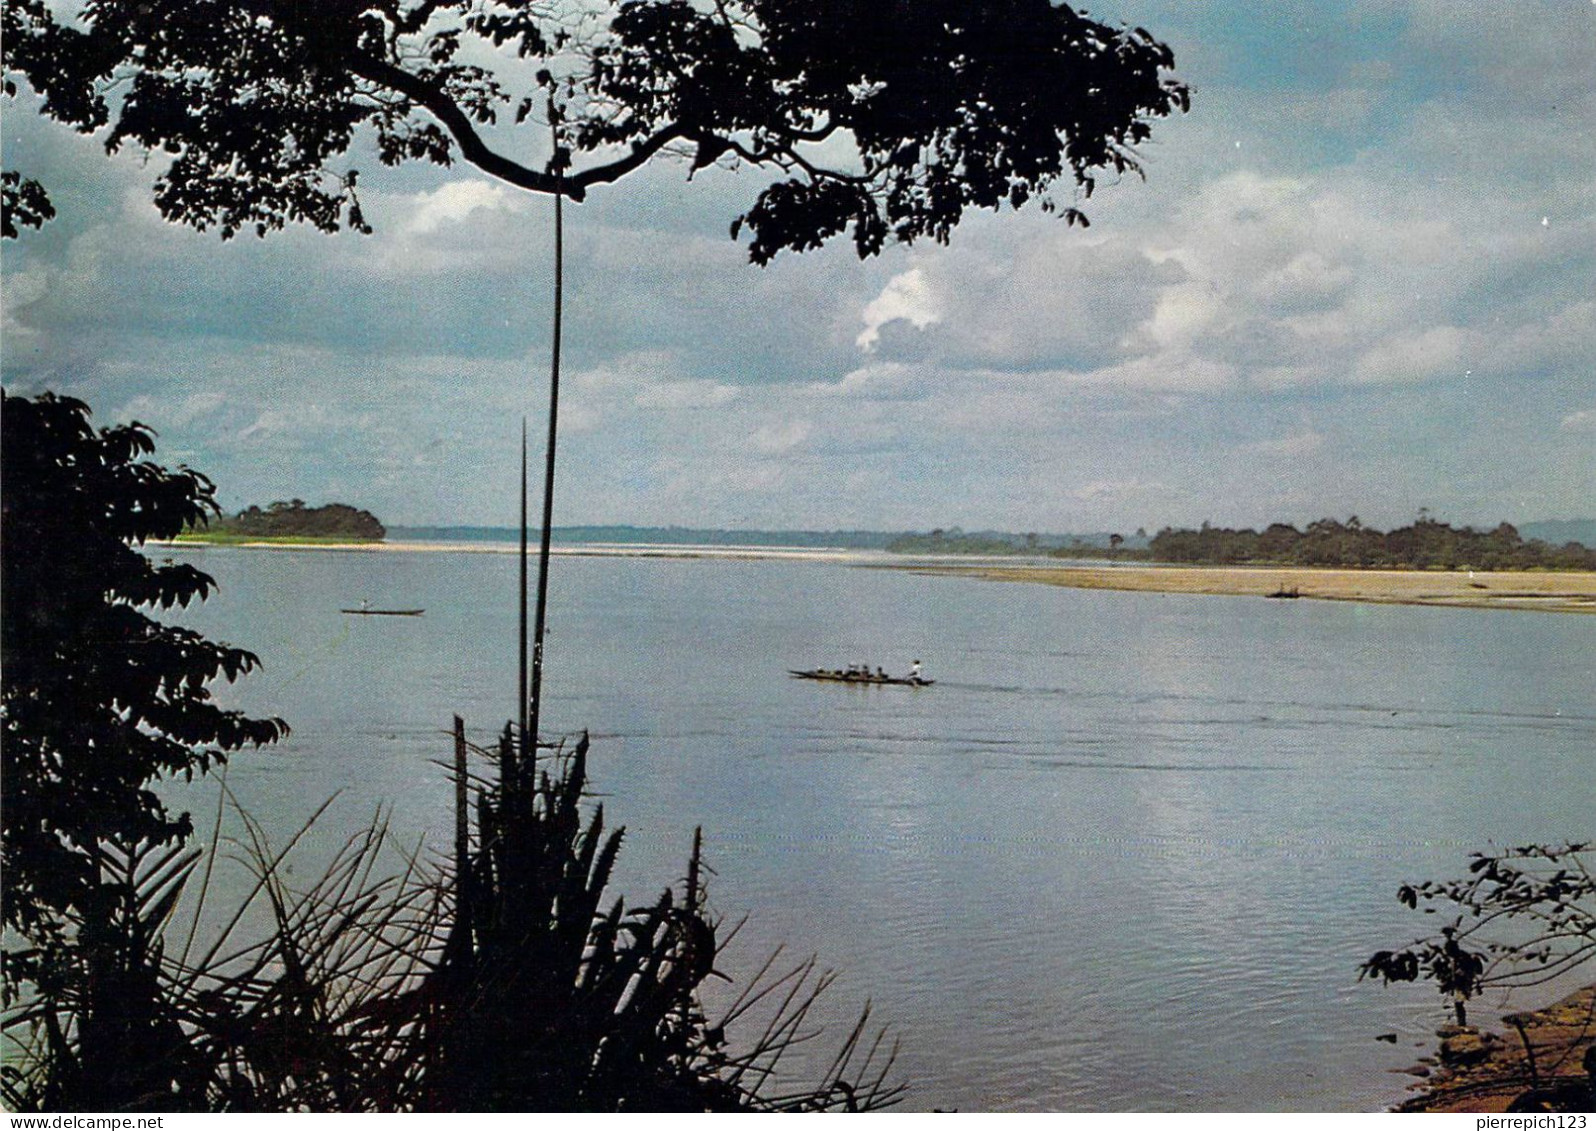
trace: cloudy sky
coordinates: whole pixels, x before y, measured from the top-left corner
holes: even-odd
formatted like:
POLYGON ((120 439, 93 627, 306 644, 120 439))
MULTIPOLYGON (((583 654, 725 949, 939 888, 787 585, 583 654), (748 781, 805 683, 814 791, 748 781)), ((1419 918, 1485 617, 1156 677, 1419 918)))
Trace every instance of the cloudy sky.
MULTIPOLYGON (((1113 0, 1091 14, 1145 25, 1171 44, 1195 98, 1191 114, 1155 127, 1146 178, 1100 187, 1086 232, 1037 213, 970 216, 948 245, 896 249, 863 264, 843 245, 753 268, 726 228, 756 190, 754 179, 659 164, 568 212, 566 362, 557 522, 823 528, 989 528, 1072 531, 1343 517, 1399 525, 1425 506, 1445 520, 1473 524, 1591 516, 1596 479, 1596 10, 1593 0, 1308 0, 1290 5, 1113 0)), ((383 171, 370 159, 362 197, 378 234, 220 240, 163 223, 148 199, 154 168, 7 107, 5 159, 51 186, 60 219, 4 247, 2 370, 8 392, 54 389, 87 399, 101 423, 138 418, 159 430, 159 457, 208 472, 229 509, 291 496, 365 506, 390 523, 513 523, 520 416, 542 434, 549 333, 550 205, 462 169, 383 171)))

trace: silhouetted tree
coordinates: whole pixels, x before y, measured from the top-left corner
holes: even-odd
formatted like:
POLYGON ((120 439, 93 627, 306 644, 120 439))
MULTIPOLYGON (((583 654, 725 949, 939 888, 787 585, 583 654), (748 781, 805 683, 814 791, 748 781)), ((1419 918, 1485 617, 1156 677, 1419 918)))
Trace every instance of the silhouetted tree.
POLYGON ((1376 952, 1361 966, 1360 977, 1379 978, 1388 984, 1426 979, 1451 1003, 1457 1023, 1467 1024, 1467 1002, 1486 989, 1543 985, 1596 958, 1596 878, 1590 866, 1590 843, 1571 842, 1558 845, 1532 845, 1472 855, 1467 879, 1401 885, 1397 898, 1408 908, 1449 915, 1438 933, 1417 940, 1401 950, 1376 952))
POLYGON ((233 680, 258 665, 255 655, 147 617, 139 608, 185 606, 213 590, 214 579, 187 563, 157 566, 135 548, 150 538, 170 538, 214 509, 212 483, 187 467, 172 471, 140 458, 153 451, 153 432, 139 423, 94 430, 84 403, 46 393, 34 400, 5 396, 0 407, 3 541, 0 636, 2 659, 4 925, 29 934, 48 928, 57 914, 94 904, 100 884, 94 856, 102 842, 170 844, 192 831, 188 813, 172 815, 149 785, 157 777, 203 773, 235 749, 275 741, 287 728, 279 719, 257 720, 215 705, 207 686, 218 678, 233 680))
MULTIPOLYGON (((149 538, 170 538, 214 509, 212 484, 186 467, 172 472, 140 457, 153 452, 153 432, 137 423, 95 431, 84 403, 47 394, 31 400, 0 396, 0 542, 0 728, 3 732, 3 919, 12 936, 4 957, 4 999, 21 1010, 6 1021, 33 1025, 46 1071, 35 1102, 49 1110, 174 1110, 204 1102, 195 1059, 176 1015, 161 1004, 162 930, 198 854, 183 843, 193 830, 188 813, 171 814, 151 786, 157 777, 203 773, 234 749, 273 741, 287 731, 280 719, 256 720, 215 705, 207 686, 218 678, 235 679, 258 664, 255 655, 151 619, 139 608, 184 606, 211 593, 214 580, 188 564, 153 565, 136 547, 149 538)), ((10 1064, 0 1081, 8 1107, 22 1095, 10 1064)))
POLYGON ((7 94, 23 79, 41 97, 41 112, 83 133, 99 133, 113 152, 127 144, 171 157, 154 189, 165 217, 204 230, 269 232, 291 222, 370 231, 356 198, 357 170, 340 164, 358 135, 375 137, 382 163, 464 161, 511 185, 576 200, 669 151, 687 159, 693 172, 715 163, 758 166, 773 174, 731 229, 748 231, 750 258, 763 264, 781 250, 803 251, 847 230, 860 256, 874 254, 889 240, 946 239, 967 208, 1021 207, 1034 198, 1072 223, 1086 223, 1074 200, 1092 193, 1099 173, 1141 172, 1135 146, 1150 137, 1149 121, 1188 107, 1188 88, 1169 76, 1173 53, 1145 30, 1110 26, 1047 0, 717 0, 598 0, 586 5, 535 5, 525 0, 333 0, 311 5, 272 0, 96 0, 66 18, 48 0, 6 0, 2 29, 7 94), (533 144, 507 128, 511 121, 536 129, 533 144), (1060 181, 1070 194, 1062 203, 1048 194, 1060 181))
POLYGON ((0 237, 13 239, 18 237, 20 232, 18 225, 40 228, 46 222, 54 217, 55 211, 44 188, 37 181, 22 178, 20 174, 13 171, 7 171, 0 175, 0 237))

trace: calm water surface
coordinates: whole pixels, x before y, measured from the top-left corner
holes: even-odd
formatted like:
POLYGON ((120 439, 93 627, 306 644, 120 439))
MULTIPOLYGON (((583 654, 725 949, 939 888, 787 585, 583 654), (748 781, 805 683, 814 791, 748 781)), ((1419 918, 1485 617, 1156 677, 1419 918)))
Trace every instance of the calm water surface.
MULTIPOLYGON (((1432 990, 1359 985, 1357 963, 1426 926, 1393 899, 1403 880, 1460 875, 1473 848, 1591 835, 1596 802, 1596 617, 1089 591, 865 569, 834 562, 559 557, 553 567, 544 731, 594 734, 593 772, 610 819, 630 827, 617 890, 644 900, 682 875, 694 824, 704 825, 715 909, 751 919, 728 966, 748 975, 776 942, 842 971, 835 1008, 844 1013, 869 1000, 900 1034, 913 1108, 1153 1110, 1376 1109, 1396 1100, 1440 1013, 1432 990), (856 688, 791 680, 786 668, 868 662, 899 672, 919 657, 935 688, 856 688)), ((515 559, 496 554, 279 552, 209 549, 182 552, 219 578, 222 592, 188 621, 261 655, 266 668, 227 694, 230 702, 288 718, 295 733, 277 748, 236 758, 228 783, 279 834, 295 828, 325 796, 341 791, 323 840, 330 843, 388 802, 400 831, 447 844, 450 796, 439 767, 454 712, 485 742, 514 710, 515 559), (427 608, 424 618, 340 617, 364 596, 378 605, 427 608)))

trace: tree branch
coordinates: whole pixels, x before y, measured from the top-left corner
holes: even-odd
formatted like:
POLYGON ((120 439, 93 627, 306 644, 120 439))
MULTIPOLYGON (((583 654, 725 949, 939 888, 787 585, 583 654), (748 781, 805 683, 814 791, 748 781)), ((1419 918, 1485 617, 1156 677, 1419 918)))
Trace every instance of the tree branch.
POLYGON ((593 184, 614 182, 644 164, 668 144, 685 137, 686 133, 679 124, 672 123, 633 147, 628 155, 609 164, 592 168, 565 178, 564 182, 568 198, 580 201, 586 188, 593 184))
POLYGON ((547 194, 562 192, 569 200, 580 202, 591 185, 614 182, 645 164, 664 147, 687 136, 680 125, 673 123, 633 146, 626 155, 614 161, 561 178, 514 161, 488 146, 467 114, 443 90, 396 65, 364 55, 351 56, 350 70, 363 79, 399 93, 428 110, 448 131, 460 147, 462 157, 477 168, 516 187, 547 194))
MULTIPOLYGON (((366 80, 396 91, 428 110, 446 128, 457 143, 465 160, 485 172, 520 188, 552 195, 560 186, 559 178, 516 162, 491 149, 483 140, 469 117, 445 92, 419 77, 397 66, 370 56, 352 52, 349 56, 350 72, 366 80)), ((567 181, 566 195, 573 200, 581 200, 581 189, 573 191, 567 181)))

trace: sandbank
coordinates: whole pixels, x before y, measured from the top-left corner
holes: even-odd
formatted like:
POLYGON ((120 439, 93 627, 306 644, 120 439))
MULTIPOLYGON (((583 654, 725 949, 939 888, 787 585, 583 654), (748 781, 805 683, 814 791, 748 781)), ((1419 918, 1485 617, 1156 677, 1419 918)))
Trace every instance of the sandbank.
MULTIPOLYGON (((716 545, 710 546, 658 543, 578 543, 552 546, 551 555, 559 557, 626 557, 680 559, 785 560, 858 561, 862 551, 811 547, 716 545)), ((245 541, 208 542, 201 539, 175 542, 150 542, 152 546, 189 550, 222 549, 270 550, 283 552, 513 554, 520 552, 516 541, 427 541, 339 542, 245 541)), ((530 552, 537 554, 535 537, 530 552)))
POLYGON ((1308 599, 1455 607, 1596 613, 1596 572, 1526 571, 1497 572, 1316 569, 1278 567, 1197 567, 1161 566, 1061 567, 958 566, 916 566, 919 572, 965 575, 1000 581, 1021 581, 1077 588, 1169 593, 1268 597, 1285 593, 1308 599))
MULTIPOLYGON (((555 556, 808 561, 826 561, 1004 581, 1019 581, 1087 589, 1264 597, 1286 593, 1305 599, 1457 607, 1596 613, 1596 572, 1556 571, 1516 571, 1504 572, 1369 570, 1276 567, 1174 566, 1117 564, 1110 566, 1051 565, 1031 559, 1030 564, 1013 564, 1012 559, 896 555, 884 551, 840 548, 628 543, 585 543, 553 546, 555 556)), ((517 542, 460 542, 402 541, 331 543, 189 541, 151 544, 186 550, 221 549, 273 550, 282 552, 514 554, 519 548, 517 542)))

